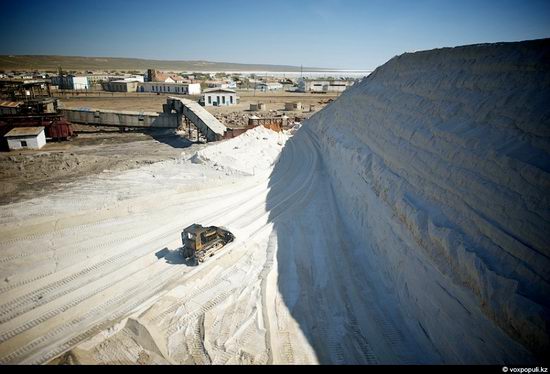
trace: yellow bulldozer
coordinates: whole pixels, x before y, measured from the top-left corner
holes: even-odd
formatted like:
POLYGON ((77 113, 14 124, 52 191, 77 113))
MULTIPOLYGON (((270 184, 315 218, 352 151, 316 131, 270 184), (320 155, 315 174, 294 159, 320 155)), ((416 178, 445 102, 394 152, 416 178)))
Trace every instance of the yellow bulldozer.
POLYGON ((190 261, 196 264, 204 262, 207 258, 211 257, 227 244, 233 241, 235 237, 232 233, 227 230, 215 226, 205 227, 199 224, 194 224, 184 229, 181 235, 183 246, 181 249, 182 256, 188 261, 190 261))

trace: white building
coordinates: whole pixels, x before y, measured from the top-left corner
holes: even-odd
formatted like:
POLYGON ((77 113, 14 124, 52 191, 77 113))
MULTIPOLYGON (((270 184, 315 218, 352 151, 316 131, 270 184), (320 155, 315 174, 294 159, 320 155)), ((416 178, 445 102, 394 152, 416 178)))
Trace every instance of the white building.
POLYGON ((40 149, 46 144, 46 140, 45 136, 44 127, 19 127, 11 130, 6 134, 4 136, 6 139, 10 150, 29 149, 40 149))
POLYGON ((256 89, 264 92, 281 90, 283 89, 283 85, 281 83, 273 82, 261 82, 256 84, 256 89))
POLYGON ((204 91, 204 95, 203 100, 205 106, 229 106, 236 105, 238 102, 236 91, 230 89, 222 88, 212 88, 204 91))
POLYGON ((72 78, 72 82, 73 88, 71 89, 78 90, 88 90, 90 87, 88 79, 86 76, 73 76, 72 78))
POLYGON ((173 94, 192 95, 201 95, 201 87, 199 83, 192 83, 188 84, 180 83, 154 82, 142 82, 144 83, 139 83, 137 91, 140 92, 167 93, 173 94))
POLYGON ((346 90, 350 85, 351 87, 351 82, 343 80, 311 80, 301 79, 298 83, 298 92, 342 92, 346 90))
POLYGON ((66 76, 55 76, 51 78, 51 84, 59 87, 59 89, 84 90, 87 90, 91 87, 87 76, 78 76, 68 75, 66 76))

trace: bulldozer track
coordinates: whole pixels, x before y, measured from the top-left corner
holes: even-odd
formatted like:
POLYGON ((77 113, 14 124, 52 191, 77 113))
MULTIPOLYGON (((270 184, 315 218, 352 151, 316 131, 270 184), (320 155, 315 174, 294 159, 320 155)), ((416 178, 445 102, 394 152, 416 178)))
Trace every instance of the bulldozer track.
MULTIPOLYGON (((111 247, 115 244, 119 243, 124 242, 129 238, 143 237, 148 235, 148 233, 143 233, 143 229, 133 231, 126 237, 116 239, 105 243, 93 245, 88 248, 82 248, 72 252, 72 254, 81 252, 86 251, 92 254, 96 249, 107 247, 111 247), (140 233, 140 235, 135 235, 136 233, 140 233)), ((41 277, 36 277, 27 281, 5 287, 0 290, 0 294, 18 286, 29 283, 44 277, 45 276, 39 276, 41 277)), ((233 208, 243 204, 239 202, 228 206, 226 209, 217 212, 216 216, 219 216, 220 213, 224 214, 233 210, 233 208)), ((208 215, 199 219, 204 220, 210 219, 214 215, 208 215)), ((255 185, 254 188, 258 188, 255 185)))
MULTIPOLYGON (((227 192, 222 190, 220 186, 209 188, 201 189, 201 193, 190 192, 191 197, 184 195, 176 201, 167 199, 155 204, 149 202, 144 206, 153 209, 157 209, 169 207, 185 205, 189 203, 198 204, 206 200, 218 199, 222 200, 230 196, 233 196, 236 192, 241 193, 257 188, 257 184, 247 180, 233 185, 243 185, 236 191, 227 192), (221 191, 214 194, 209 194, 205 197, 205 193, 212 189, 221 191)), ((27 235, 5 240, 0 239, 0 246, 7 244, 10 245, 20 241, 30 241, 38 239, 45 236, 53 236, 62 231, 80 231, 83 229, 117 221, 117 218, 110 217, 108 213, 114 210, 126 207, 131 209, 130 203, 135 204, 142 201, 142 196, 137 198, 124 200, 124 203, 115 204, 107 209, 103 209, 100 213, 94 213, 96 217, 96 221, 73 226, 63 227, 58 229, 54 228, 45 232, 27 235), (101 216, 108 216, 102 220, 101 216)), ((175 198, 182 195, 180 192, 168 191, 168 193, 164 192, 164 194, 175 198)), ((42 212, 44 217, 48 217, 53 214, 50 212, 42 212)), ((49 220, 55 226, 54 222, 59 220, 49 220)), ((45 225, 48 221, 39 223, 45 225)), ((3 258, 0 258, 0 262, 2 262, 3 258)), ((87 201, 85 198, 80 200, 87 201)), ((2 226, 0 223, 0 230, 2 226)))
MULTIPOLYGON (((43 293, 50 293, 55 289, 72 282, 82 276, 98 269, 108 264, 116 265, 119 262, 124 263, 128 262, 127 256, 135 250, 131 248, 121 255, 114 256, 109 259, 96 264, 83 270, 79 273, 71 275, 42 289, 37 290, 26 296, 12 302, 18 305, 33 302, 33 298, 38 294, 43 293)), ((109 284, 103 288, 91 294, 80 298, 53 311, 48 312, 39 318, 4 334, 0 335, 0 342, 3 342, 14 336, 19 334, 58 314, 79 303, 83 300, 101 292, 103 290, 113 286, 109 284)), ((164 233, 152 238, 149 242, 157 242, 160 238, 164 239, 173 233, 164 233)), ((2 307, 2 315, 13 313, 13 308, 4 312, 5 303, 2 307)), ((76 287, 72 290, 68 290, 60 295, 61 296, 68 294, 79 287, 76 287)), ((110 274, 102 273, 99 279, 104 278, 110 274)), ((151 253, 150 249, 144 256, 151 253)), ((119 270, 117 267, 112 272, 119 270)), ((136 259, 141 257, 137 255, 136 259)), ((226 211, 231 210, 229 207, 226 211)))
MULTIPOLYGON (((151 289, 145 296, 134 298, 144 289, 136 288, 130 288, 132 290, 109 300, 97 307, 92 309, 83 315, 63 324, 47 334, 36 339, 6 356, 0 358, 0 363, 4 364, 12 361, 17 357, 27 354, 39 345, 52 338, 52 336, 58 335, 63 331, 76 324, 94 316, 100 315, 99 311, 105 309, 109 306, 115 304, 121 305, 121 301, 125 301, 134 299, 132 305, 121 311, 116 312, 114 316, 110 320, 115 320, 123 315, 136 306, 140 304, 146 299, 150 298, 150 295, 162 288, 162 285, 179 272, 175 269, 170 272, 167 272, 168 276, 164 275, 160 278, 167 278, 159 282, 158 280, 156 286, 151 289)), ((78 342, 97 333, 97 329, 92 329, 85 333, 64 343, 63 348, 48 353, 44 356, 48 357, 44 360, 34 361, 30 363, 43 362, 54 357, 73 346, 78 342)), ((148 269, 141 269, 142 272, 148 269)))

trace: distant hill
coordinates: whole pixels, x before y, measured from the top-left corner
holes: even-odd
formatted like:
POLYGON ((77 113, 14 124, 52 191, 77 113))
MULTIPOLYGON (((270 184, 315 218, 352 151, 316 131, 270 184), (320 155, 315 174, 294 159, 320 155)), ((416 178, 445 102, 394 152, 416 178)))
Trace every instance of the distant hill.
MULTIPOLYGON (((145 70, 151 68, 159 70, 186 71, 284 71, 294 72, 299 71, 301 67, 282 65, 242 64, 232 63, 201 61, 184 61, 154 60, 130 58, 92 57, 70 56, 40 55, 0 55, 0 69, 8 71, 13 70, 56 70, 59 65, 64 70, 145 70)), ((303 69, 309 71, 323 71, 328 69, 305 67, 303 69)))

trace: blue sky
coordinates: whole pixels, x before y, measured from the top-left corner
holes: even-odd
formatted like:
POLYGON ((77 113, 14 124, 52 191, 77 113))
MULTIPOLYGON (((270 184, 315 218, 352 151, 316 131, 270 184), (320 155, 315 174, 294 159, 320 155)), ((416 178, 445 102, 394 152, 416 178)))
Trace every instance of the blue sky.
POLYGON ((1 8, 0 31, 4 37, 0 47, 0 54, 50 54, 88 56, 127 57, 178 60, 205 60, 244 63, 282 64, 351 69, 370 69, 403 52, 485 42, 526 40, 550 37, 550 0, 288 0, 233 0, 127 1, 105 0, 69 1, 6 1, 1 8))

